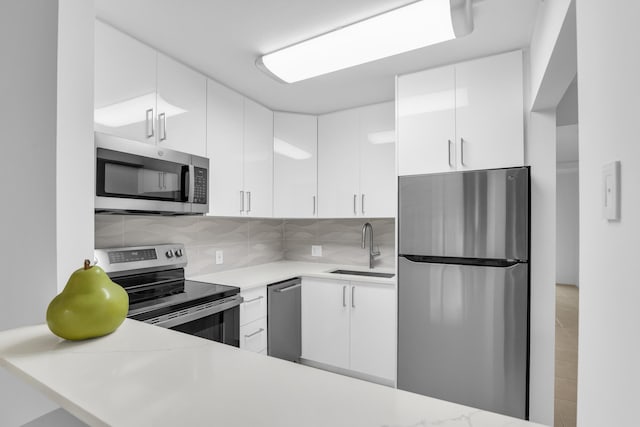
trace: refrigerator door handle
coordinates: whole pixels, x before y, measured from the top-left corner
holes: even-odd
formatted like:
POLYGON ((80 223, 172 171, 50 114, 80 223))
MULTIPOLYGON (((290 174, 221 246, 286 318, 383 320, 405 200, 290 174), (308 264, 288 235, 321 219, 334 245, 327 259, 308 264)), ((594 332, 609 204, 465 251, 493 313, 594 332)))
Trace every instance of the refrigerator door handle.
POLYGON ((510 267, 517 264, 525 264, 529 262, 525 260, 507 259, 468 258, 434 256, 399 254, 398 258, 404 258, 411 262, 418 263, 448 264, 457 265, 481 266, 490 267, 510 267))

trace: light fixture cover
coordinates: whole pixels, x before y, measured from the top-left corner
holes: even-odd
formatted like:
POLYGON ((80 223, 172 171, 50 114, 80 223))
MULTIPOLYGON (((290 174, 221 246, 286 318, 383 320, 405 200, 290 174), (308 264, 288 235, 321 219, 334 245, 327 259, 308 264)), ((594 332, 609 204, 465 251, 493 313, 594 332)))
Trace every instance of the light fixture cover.
POLYGON ((450 0, 422 0, 338 29, 262 56, 256 62, 259 67, 264 69, 283 82, 291 83, 420 48, 456 38, 453 26, 450 0))

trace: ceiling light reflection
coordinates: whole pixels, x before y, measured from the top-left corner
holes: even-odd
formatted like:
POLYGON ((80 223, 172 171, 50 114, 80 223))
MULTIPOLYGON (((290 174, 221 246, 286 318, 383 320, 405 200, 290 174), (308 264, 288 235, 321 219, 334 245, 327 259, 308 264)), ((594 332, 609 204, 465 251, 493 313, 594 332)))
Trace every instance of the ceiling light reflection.
POLYGON ((456 108, 465 107, 469 105, 468 92, 466 88, 461 88, 454 90, 449 90, 405 97, 399 105, 398 116, 405 117, 440 111, 452 110, 456 108))
POLYGON ((281 155, 297 160, 302 160, 311 158, 312 154, 278 138, 274 138, 274 152, 281 155))

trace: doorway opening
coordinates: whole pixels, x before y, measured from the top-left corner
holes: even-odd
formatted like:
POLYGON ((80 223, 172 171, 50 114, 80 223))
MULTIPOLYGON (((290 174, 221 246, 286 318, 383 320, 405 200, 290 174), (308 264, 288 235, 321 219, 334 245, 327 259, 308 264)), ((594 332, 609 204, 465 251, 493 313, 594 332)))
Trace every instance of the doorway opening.
POLYGON ((559 427, 576 427, 577 396, 579 275, 579 159, 578 152, 579 136, 577 74, 567 89, 556 110, 556 270, 555 356, 555 417, 554 426, 559 427))

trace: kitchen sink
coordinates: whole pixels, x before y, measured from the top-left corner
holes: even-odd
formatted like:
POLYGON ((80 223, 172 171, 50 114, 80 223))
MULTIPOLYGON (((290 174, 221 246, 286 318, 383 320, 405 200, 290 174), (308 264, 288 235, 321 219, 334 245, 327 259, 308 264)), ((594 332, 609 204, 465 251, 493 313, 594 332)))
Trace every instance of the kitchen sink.
POLYGON ((391 278, 395 276, 395 274, 391 273, 374 272, 366 271, 344 270, 340 269, 338 270, 334 270, 329 273, 336 274, 354 275, 363 276, 376 277, 387 278, 391 278))

